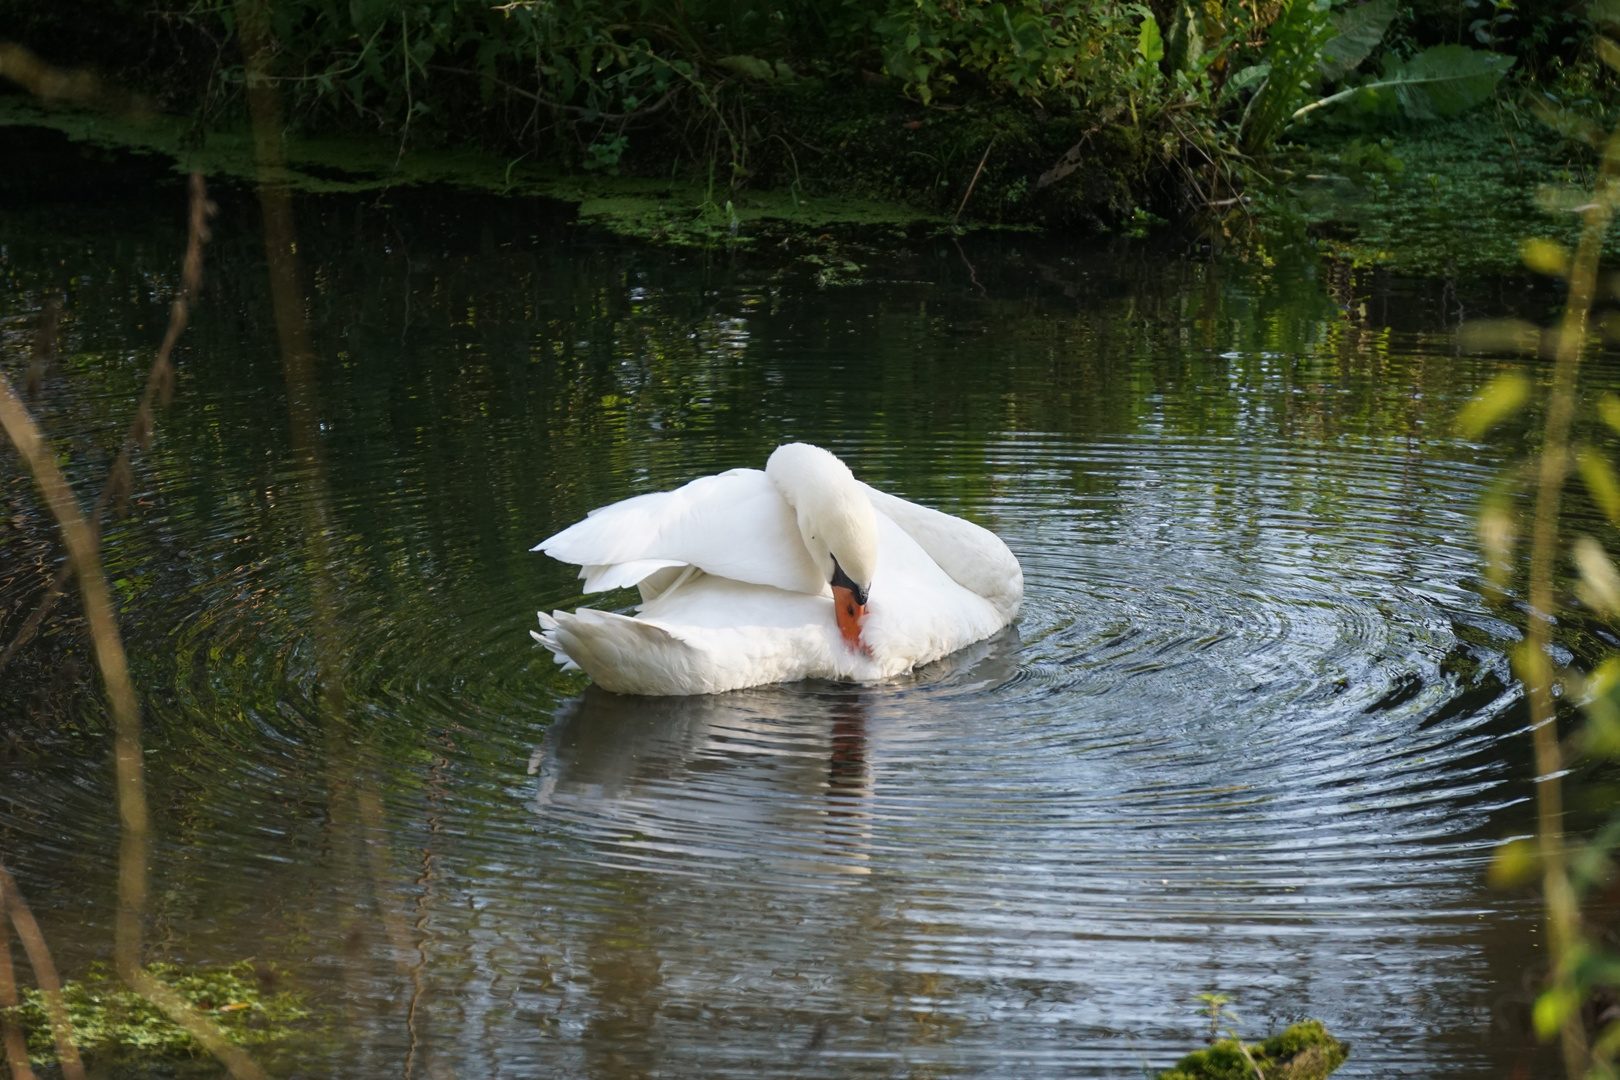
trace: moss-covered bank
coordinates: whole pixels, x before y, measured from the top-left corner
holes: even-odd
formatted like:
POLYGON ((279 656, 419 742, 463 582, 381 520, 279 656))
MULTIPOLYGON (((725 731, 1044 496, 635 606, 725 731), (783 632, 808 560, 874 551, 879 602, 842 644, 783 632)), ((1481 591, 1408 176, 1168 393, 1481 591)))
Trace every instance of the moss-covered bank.
POLYGON ((1158 1080, 1251 1080, 1257 1066, 1266 1080, 1323 1080, 1347 1060, 1349 1047, 1332 1036, 1319 1021, 1311 1020, 1295 1024, 1263 1042, 1243 1047, 1235 1039, 1228 1039, 1187 1055, 1174 1067, 1159 1074, 1158 1080))

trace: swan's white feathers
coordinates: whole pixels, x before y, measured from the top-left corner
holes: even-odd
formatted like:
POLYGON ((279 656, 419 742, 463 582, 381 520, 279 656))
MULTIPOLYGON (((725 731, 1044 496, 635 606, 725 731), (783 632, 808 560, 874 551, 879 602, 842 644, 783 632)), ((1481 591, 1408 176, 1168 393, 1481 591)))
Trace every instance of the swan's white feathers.
POLYGON ((907 533, 935 563, 959 585, 988 600, 1010 621, 1017 616, 1023 593, 1023 577, 1020 565, 1005 544, 993 533, 971 522, 897 497, 861 483, 876 511, 891 520, 907 533))
MULTIPOLYGON (((897 675, 990 636, 1015 618, 1022 596, 1022 574, 1016 559, 995 534, 965 521, 897 498, 855 482, 841 462, 817 448, 802 447, 830 460, 843 475, 833 476, 819 459, 795 450, 791 464, 809 467, 783 490, 773 474, 743 468, 694 481, 675 491, 640 496, 605 507, 538 545, 537 550, 582 566, 588 592, 639 583, 644 601, 635 618, 591 609, 540 615, 542 631, 533 635, 567 667, 578 666, 608 691, 681 696, 815 677, 869 681, 897 675), (870 653, 855 651, 841 638, 825 577, 806 547, 805 504, 821 501, 835 514, 861 515, 837 507, 854 496, 872 517, 845 530, 856 537, 869 528, 871 593, 860 637, 870 653)), ((812 520, 816 536, 829 530, 812 520)))
POLYGON ((655 563, 633 581, 602 570, 587 576, 587 593, 639 582, 660 567, 692 564, 713 575, 794 591, 821 592, 828 580, 820 575, 800 541, 794 513, 762 470, 736 469, 714 476, 701 478, 675 490, 638 496, 595 510, 587 518, 539 543, 535 548, 555 558, 595 569, 638 563, 655 563))
POLYGON ((803 546, 819 570, 822 580, 832 580, 836 563, 861 589, 871 588, 879 549, 873 507, 846 465, 829 451, 806 443, 789 443, 778 447, 767 460, 766 474, 794 511, 803 546))
POLYGON ((685 567, 688 563, 673 559, 642 559, 619 563, 582 565, 579 576, 583 581, 583 591, 587 593, 601 592, 636 585, 660 570, 685 567))

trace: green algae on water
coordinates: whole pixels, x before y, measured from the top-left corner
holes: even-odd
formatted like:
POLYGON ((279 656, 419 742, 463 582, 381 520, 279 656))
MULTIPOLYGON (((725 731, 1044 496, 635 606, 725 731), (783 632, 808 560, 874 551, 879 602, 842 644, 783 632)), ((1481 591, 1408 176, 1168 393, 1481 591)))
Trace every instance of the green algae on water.
POLYGON ((1253 1075, 1257 1064, 1267 1080, 1321 1080, 1337 1069, 1348 1057, 1349 1047, 1332 1036, 1320 1021, 1308 1020, 1291 1026, 1281 1033, 1257 1044, 1249 1044, 1246 1057, 1235 1040, 1228 1039, 1187 1055, 1172 1068, 1159 1073, 1158 1080, 1249 1080, 1253 1075))
MULTIPOLYGON (((625 237, 685 247, 742 241, 761 228, 784 226, 807 230, 849 226, 904 226, 945 223, 940 216, 898 203, 831 195, 813 197, 799 190, 726 192, 722 185, 599 174, 579 175, 471 149, 412 149, 402 154, 398 142, 380 137, 289 138, 286 169, 274 178, 309 193, 358 193, 419 184, 445 184, 503 196, 541 198, 576 204, 579 219, 625 237)), ((195 146, 187 120, 175 116, 120 117, 69 106, 46 106, 22 95, 0 95, 0 126, 51 127, 79 144, 155 155, 170 160, 177 172, 201 171, 209 176, 252 181, 262 179, 250 134, 243 129, 212 132, 195 146)))
MULTIPOLYGON (((273 989, 281 977, 273 967, 245 961, 223 968, 194 968, 158 962, 145 967, 148 974, 174 989, 186 1002, 213 1021, 231 1043, 248 1048, 266 1048, 308 1033, 313 1014, 297 991, 273 989)), ((146 999, 127 987, 104 965, 94 965, 83 979, 67 980, 61 990, 77 1048, 88 1060, 123 1063, 208 1057, 201 1046, 146 999)), ((18 1007, 0 1012, 24 1031, 30 1056, 40 1065, 55 1061, 55 1046, 43 995, 38 989, 27 989, 18 1007)))

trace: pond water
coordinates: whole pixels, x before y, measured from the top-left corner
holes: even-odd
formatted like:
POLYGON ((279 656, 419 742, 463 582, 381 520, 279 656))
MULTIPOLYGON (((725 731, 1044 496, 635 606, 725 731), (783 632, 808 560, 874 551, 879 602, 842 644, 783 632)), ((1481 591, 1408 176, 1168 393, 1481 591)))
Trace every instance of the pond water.
MULTIPOLYGON (((1223 993, 1251 1039, 1311 1015, 1354 1044, 1344 1077, 1492 1076, 1547 1066, 1524 1035, 1538 961, 1535 897, 1485 886, 1490 846, 1527 820, 1528 737, 1505 657, 1520 615, 1482 596, 1472 517, 1508 452, 1458 441, 1449 419, 1501 363, 1458 355, 1447 331, 1459 317, 1527 305, 1522 283, 1405 282, 1318 266, 1302 251, 1264 267, 1162 245, 981 237, 795 238, 738 252, 670 253, 573 230, 555 210, 432 191, 295 203, 317 372, 318 460, 297 455, 253 195, 224 189, 200 307, 179 351, 179 387, 137 469, 130 516, 109 524, 105 550, 146 711, 148 781, 156 828, 149 955, 188 963, 275 962, 341 1035, 279 1071, 342 1076, 1137 1076, 1203 1044, 1199 993, 1223 993), (594 690, 529 640, 536 611, 585 603, 571 569, 527 549, 595 506, 764 458, 790 438, 826 445, 873 485, 981 522, 1003 536, 1024 565, 1028 601, 1014 629, 886 685, 801 684, 689 700, 621 698, 594 690), (315 644, 326 632, 340 651, 344 706, 322 710, 315 644)), ((1 364, 17 379, 48 296, 63 297, 60 362, 33 405, 83 492, 99 487, 159 342, 184 240, 182 189, 144 183, 137 194, 31 192, 0 209, 1 364)), ((69 621, 31 648, 0 685, 12 746, 0 763, 0 844, 70 975, 110 953, 118 844, 106 731, 93 701, 51 675, 80 649, 69 621)), ((14 458, 7 457, 0 571, 24 581, 42 520, 14 458)))

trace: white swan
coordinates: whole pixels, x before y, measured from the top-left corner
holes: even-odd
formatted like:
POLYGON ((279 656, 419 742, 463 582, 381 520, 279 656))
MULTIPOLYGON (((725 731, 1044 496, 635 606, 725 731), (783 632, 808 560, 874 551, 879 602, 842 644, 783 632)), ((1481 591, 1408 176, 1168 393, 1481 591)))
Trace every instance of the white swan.
POLYGON ((856 480, 841 460, 819 447, 798 443, 777 447, 764 470, 737 469, 693 481, 674 491, 637 496, 593 511, 584 519, 532 548, 580 567, 586 593, 638 585, 643 599, 635 618, 587 608, 539 615, 542 631, 530 633, 566 668, 581 668, 605 689, 620 693, 668 695, 715 693, 769 683, 815 678, 869 681, 894 676, 984 639, 1015 619, 1022 599, 1023 577, 1018 561, 998 537, 977 525, 878 491, 856 480))

